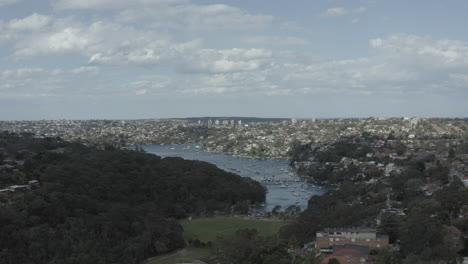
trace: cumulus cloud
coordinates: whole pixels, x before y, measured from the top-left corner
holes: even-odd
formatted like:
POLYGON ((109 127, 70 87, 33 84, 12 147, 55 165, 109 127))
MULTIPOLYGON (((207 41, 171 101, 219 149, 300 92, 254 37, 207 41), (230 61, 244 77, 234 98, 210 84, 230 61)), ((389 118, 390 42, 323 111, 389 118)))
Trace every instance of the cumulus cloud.
POLYGON ((224 29, 255 29, 262 28, 270 24, 274 18, 271 15, 251 14, 239 8, 223 4, 212 4, 202 5, 192 4, 187 0, 137 0, 133 1, 123 0, 58 0, 53 2, 53 6, 58 9, 92 9, 96 10, 105 9, 114 9, 120 11, 118 15, 119 20, 125 22, 134 22, 146 20, 155 27, 186 29, 186 28, 203 30, 224 29))
POLYGON ((272 52, 264 49, 241 49, 236 48, 232 49, 221 50, 209 49, 203 49, 191 54, 187 54, 187 57, 182 58, 182 63, 178 65, 178 70, 182 72, 203 73, 219 73, 236 72, 260 70, 271 62, 272 52))
POLYGON ((327 9, 323 14, 322 12, 322 16, 329 17, 337 17, 352 14, 357 14, 364 13, 367 9, 364 7, 360 7, 352 9, 349 9, 341 7, 333 7, 335 8, 331 8, 327 9))
MULTIPOLYGON (((272 95, 299 94, 349 94, 370 95, 376 93, 399 93, 420 92, 426 89, 449 91, 445 87, 462 90, 468 83, 468 46, 466 42, 411 35, 398 34, 369 40, 369 56, 344 60, 318 60, 319 56, 292 50, 278 50, 278 45, 304 45, 307 41, 288 32, 286 37, 274 31, 258 34, 258 30, 276 23, 272 16, 253 14, 239 8, 223 4, 198 5, 188 1, 152 0, 57 0, 52 3, 59 13, 63 9, 89 9, 93 12, 109 12, 116 16, 98 16, 99 20, 84 21, 78 17, 68 18, 61 16, 52 17, 36 13, 24 18, 0 22, 0 42, 12 41, 15 57, 32 61, 38 56, 77 56, 89 64, 69 69, 45 70, 41 68, 29 68, 0 71, 0 76, 3 88, 19 86, 25 89, 37 79, 39 87, 61 87, 61 80, 76 79, 82 74, 89 74, 90 79, 98 79, 109 70, 108 65, 130 70, 118 93, 139 96, 162 93, 207 94, 243 94, 272 95), (230 46, 221 48, 203 39, 204 33, 208 35, 214 32, 244 36, 230 46), (152 76, 136 78, 132 74, 141 69, 157 73, 165 73, 175 78, 152 76), (257 45, 264 48, 239 48, 245 45, 257 45)), ((354 22, 359 21, 358 16, 366 11, 365 7, 350 8, 336 7, 325 11, 322 16, 331 17, 345 16, 354 22)), ((110 93, 110 85, 92 90, 75 90, 93 94, 110 93)))
POLYGON ((25 37, 23 41, 16 43, 16 48, 15 55, 19 57, 26 57, 46 55, 57 55, 71 53, 81 54, 88 57, 89 63, 96 64, 104 64, 121 65, 125 64, 142 65, 153 65, 175 57, 180 53, 197 46, 198 40, 184 43, 174 43, 154 32, 149 30, 140 29, 108 21, 97 21, 88 25, 77 23, 63 23, 57 26, 53 26, 47 31, 34 34, 25 37))
POLYGON ((78 67, 71 70, 71 73, 76 74, 96 74, 98 73, 100 69, 98 67, 94 66, 80 66, 82 67, 78 67))
POLYGON ((235 29, 247 30, 254 29, 261 29, 271 24, 273 20, 273 16, 269 15, 260 15, 251 14, 239 8, 222 4, 203 5, 183 4, 181 5, 168 5, 155 8, 144 8, 138 6, 122 11, 119 16, 120 20, 126 22, 136 22, 147 21, 156 27, 168 27, 181 30, 181 29, 202 30, 235 29))
POLYGON ((54 0, 52 3, 53 6, 58 9, 121 9, 133 7, 136 5, 139 5, 147 7, 150 6, 155 6, 164 4, 186 3, 190 1, 186 0, 135 0, 131 1, 125 0, 54 0))
POLYGON ((387 59, 392 60, 397 60, 406 64, 415 64, 426 67, 431 67, 435 68, 446 67, 450 68, 468 65, 468 46, 466 42, 446 39, 435 39, 430 37, 418 36, 414 35, 396 34, 384 39, 381 38, 371 39, 370 42, 371 47, 387 59))
POLYGON ((20 68, 18 69, 12 69, 0 71, 0 76, 1 76, 3 80, 5 80, 9 78, 29 78, 38 74, 40 74, 46 72, 43 68, 20 68))
POLYGON ((134 94, 138 96, 147 95, 152 95, 157 94, 170 86, 172 82, 170 78, 163 76, 156 75, 154 76, 143 76, 140 80, 132 82, 126 86, 131 90, 134 94))
POLYGON ((33 14, 29 16, 22 19, 15 19, 11 20, 8 24, 8 27, 13 30, 37 30, 42 28, 46 26, 50 23, 52 19, 48 16, 35 13, 33 13, 33 14))
POLYGON ((178 90, 179 93, 188 94, 238 94, 236 95, 245 94, 264 94, 270 92, 275 85, 268 80, 269 71, 262 71, 258 72, 243 72, 221 73, 203 76, 192 81, 192 88, 185 88, 178 90))
POLYGON ((61 88, 61 80, 52 76, 47 69, 36 67, 31 67, 29 68, 23 68, 11 69, 0 71, 0 94, 5 97, 28 97, 46 95, 50 95, 50 91, 61 88))
POLYGON ((326 16, 332 17, 337 16, 342 16, 347 14, 350 12, 347 9, 339 7, 335 7, 337 8, 331 8, 327 9, 323 15, 326 16))
POLYGON ((415 92, 420 93, 429 90, 434 93, 440 92, 442 87, 451 87, 453 82, 463 83, 464 79, 463 73, 468 72, 468 46, 466 42, 409 35, 392 35, 387 38, 379 38, 370 40, 370 57, 346 60, 328 61, 306 65, 300 64, 287 66, 285 81, 294 83, 298 86, 309 87, 303 91, 310 92, 330 92, 372 94, 377 93, 410 93, 415 92))
POLYGON ((275 45, 303 45, 308 43, 307 41, 301 38, 292 36, 276 36, 269 35, 265 36, 250 36, 243 39, 243 42, 250 44, 275 45))

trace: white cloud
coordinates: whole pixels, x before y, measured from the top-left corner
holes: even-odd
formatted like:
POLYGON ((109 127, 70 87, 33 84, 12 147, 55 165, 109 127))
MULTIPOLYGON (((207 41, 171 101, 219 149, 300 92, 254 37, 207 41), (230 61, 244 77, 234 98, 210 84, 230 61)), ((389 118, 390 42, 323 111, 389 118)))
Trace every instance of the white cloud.
POLYGON ((0 71, 0 92, 2 96, 15 97, 33 97, 47 94, 51 95, 52 91, 61 89, 63 86, 61 79, 53 77, 47 69, 35 67, 25 68, 11 69, 0 71))
POLYGON ((21 56, 31 56, 53 54, 57 54, 75 51, 81 51, 95 43, 97 40, 91 35, 82 28, 80 27, 67 27, 43 34, 29 36, 26 42, 21 42, 16 45, 17 50, 14 54, 21 56))
POLYGON ((122 9, 134 7, 136 5, 146 6, 151 6, 164 4, 185 3, 190 2, 187 0, 135 0, 131 1, 125 0, 54 0, 52 3, 53 6, 58 9, 122 9))
POLYGON ((10 78, 29 78, 35 75, 40 74, 45 72, 46 71, 42 68, 18 68, 20 69, 8 70, 0 71, 0 75, 4 80, 10 78))
POLYGON ((251 14, 239 8, 223 4, 216 4, 200 5, 192 4, 187 0, 137 0, 133 1, 123 0, 59 0, 52 3, 56 9, 112 9, 121 10, 118 19, 126 23, 146 20, 154 26, 167 28, 207 30, 220 29, 257 29, 262 28, 270 24, 274 20, 272 15, 251 14))
POLYGON ((82 67, 78 67, 71 70, 71 73, 76 74, 97 74, 100 70, 98 67, 94 66, 80 66, 82 67))
POLYGON ((33 13, 33 14, 29 16, 22 19, 14 19, 10 21, 8 25, 10 29, 15 30, 37 30, 42 28, 46 26, 50 23, 52 19, 48 16, 35 13, 33 13))
POLYGON ((369 57, 346 60, 328 61, 309 64, 292 64, 285 67, 284 72, 287 72, 283 81, 293 84, 297 87, 309 87, 303 90, 307 93, 320 92, 352 93, 359 94, 388 93, 422 93, 429 90, 433 93, 440 92, 450 92, 450 87, 457 83, 460 88, 465 81, 464 73, 468 72, 468 46, 466 42, 409 35, 392 35, 387 38, 373 39, 369 41, 371 52, 369 57))
POLYGON ((187 49, 196 46, 196 42, 180 43, 173 43, 154 32, 147 30, 139 30, 132 27, 119 24, 107 21, 98 21, 89 25, 77 23, 64 23, 59 25, 55 25, 48 31, 30 35, 17 42, 15 55, 25 57, 54 54, 77 53, 88 57, 90 63, 101 64, 155 64, 165 58, 171 58, 176 53, 183 49, 187 49))
POLYGON ((301 38, 296 37, 292 36, 280 36, 269 35, 265 36, 250 36, 243 39, 242 41, 249 44, 257 44, 276 45, 303 45, 308 43, 307 41, 301 38))
POLYGON ((144 95, 148 92, 147 91, 146 89, 140 89, 135 91, 135 95, 144 95))
POLYGON ((179 71, 184 72, 213 73, 241 72, 244 71, 253 71, 261 69, 271 62, 272 52, 264 49, 239 49, 235 48, 233 49, 225 50, 203 49, 191 54, 187 54, 187 57, 182 58, 182 63, 178 65, 179 71))
POLYGON ((248 30, 264 28, 272 23, 274 17, 270 15, 257 15, 251 14, 239 8, 223 4, 203 5, 183 4, 181 5, 168 5, 152 8, 143 8, 137 5, 132 8, 127 9, 121 12, 119 16, 120 21, 128 22, 136 22, 147 21, 156 27, 183 30, 204 30, 233 29, 248 30))
POLYGON ((325 16, 332 17, 341 16, 345 15, 349 13, 349 10, 339 7, 335 7, 337 8, 331 8, 327 9, 323 15, 325 16))
POLYGON ((353 13, 362 13, 366 11, 367 9, 364 7, 360 7, 355 9, 354 8, 353 13))
POLYGON ((367 10, 366 8, 361 6, 361 7, 356 8, 352 9, 349 9, 341 7, 336 7, 327 9, 323 14, 322 12, 322 16, 329 17, 337 17, 346 15, 351 14, 358 14, 363 13, 367 10))
POLYGON ((438 69, 439 68, 454 68, 462 66, 468 66, 468 46, 466 42, 446 39, 436 39, 428 37, 400 34, 392 35, 385 39, 378 38, 370 40, 370 45, 379 55, 392 62, 397 61, 402 64, 412 66, 418 66, 425 69, 430 68, 438 69))
POLYGON ((245 94, 256 94, 261 93, 265 94, 271 91, 274 85, 270 83, 267 77, 268 75, 268 71, 262 71, 258 72, 244 72, 222 73, 205 76, 203 76, 191 81, 192 87, 181 89, 177 92, 185 94, 238 94, 236 95, 245 94))
POLYGON ((134 94, 138 96, 147 95, 153 95, 164 90, 169 87, 172 83, 171 79, 165 76, 144 76, 141 80, 135 81, 127 85, 127 88, 131 90, 134 94))

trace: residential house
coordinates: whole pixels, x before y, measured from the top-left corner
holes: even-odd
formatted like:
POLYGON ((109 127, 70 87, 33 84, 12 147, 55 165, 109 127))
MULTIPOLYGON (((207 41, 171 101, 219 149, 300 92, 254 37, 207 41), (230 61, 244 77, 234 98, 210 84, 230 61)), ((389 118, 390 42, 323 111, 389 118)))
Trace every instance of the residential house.
POLYGON ((389 238, 385 235, 381 235, 377 234, 377 230, 372 228, 362 227, 358 228, 327 228, 322 231, 316 232, 316 248, 320 249, 321 252, 331 252, 333 247, 337 245, 345 245, 347 244, 352 245, 367 246, 371 249, 377 249, 389 246, 389 238))

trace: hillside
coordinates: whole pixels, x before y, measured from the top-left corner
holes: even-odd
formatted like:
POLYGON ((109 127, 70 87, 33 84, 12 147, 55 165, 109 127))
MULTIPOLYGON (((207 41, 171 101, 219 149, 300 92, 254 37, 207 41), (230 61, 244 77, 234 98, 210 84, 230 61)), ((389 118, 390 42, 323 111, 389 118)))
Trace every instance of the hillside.
POLYGON ((1 172, 0 178, 9 178, 3 184, 13 181, 17 184, 25 184, 31 180, 39 181, 40 187, 10 193, 1 197, 0 218, 0 259, 6 263, 138 263, 147 258, 172 251, 185 245, 182 226, 175 220, 191 215, 209 215, 217 212, 230 211, 232 205, 245 201, 263 203, 266 191, 257 182, 223 171, 208 163, 184 160, 179 158, 162 158, 150 154, 117 150, 110 148, 102 150, 77 144, 65 143, 58 139, 37 139, 30 136, 2 133, 0 143, 3 160, 15 160, 14 169, 1 172))

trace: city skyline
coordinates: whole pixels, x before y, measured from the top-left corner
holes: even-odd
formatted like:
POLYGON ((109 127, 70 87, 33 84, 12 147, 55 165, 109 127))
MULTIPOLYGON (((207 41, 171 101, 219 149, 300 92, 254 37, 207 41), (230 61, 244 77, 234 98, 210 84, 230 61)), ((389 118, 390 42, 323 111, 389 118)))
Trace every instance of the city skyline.
POLYGON ((176 118, 203 116, 230 116, 304 118, 391 117, 466 117, 468 110, 468 39, 464 27, 468 22, 465 12, 468 3, 461 1, 402 1, 358 0, 295 1, 293 5, 284 1, 182 0, 38 0, 0 0, 0 120, 75 119, 121 119, 176 118))

